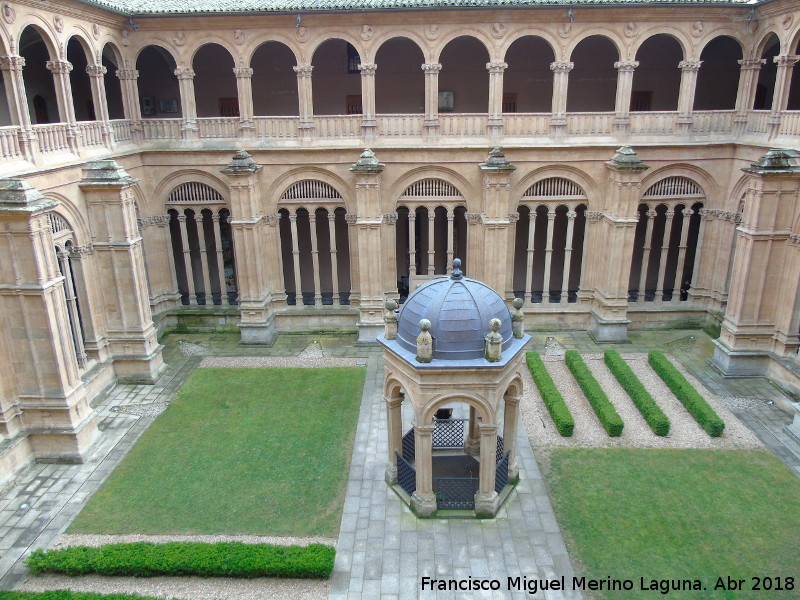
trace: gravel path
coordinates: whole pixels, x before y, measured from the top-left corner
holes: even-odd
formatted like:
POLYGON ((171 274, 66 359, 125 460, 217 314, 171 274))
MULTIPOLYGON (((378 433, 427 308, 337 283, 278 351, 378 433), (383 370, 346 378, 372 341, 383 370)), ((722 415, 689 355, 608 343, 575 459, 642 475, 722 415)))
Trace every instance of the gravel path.
POLYGON ((204 357, 198 368, 257 368, 266 367, 299 368, 347 367, 358 366, 357 363, 365 363, 367 359, 361 358, 307 358, 299 357, 204 357))
POLYGON ((575 420, 575 429, 572 437, 565 438, 559 435, 527 368, 523 370, 525 392, 521 401, 522 420, 531 443, 535 447, 569 446, 596 447, 699 448, 763 448, 756 436, 733 415, 724 401, 711 394, 675 360, 671 361, 707 400, 726 424, 724 435, 713 439, 701 428, 655 372, 649 366, 646 354, 626 354, 622 356, 671 421, 670 435, 663 437, 655 435, 641 416, 638 410, 603 361, 603 354, 582 354, 586 363, 601 385, 625 423, 623 434, 616 438, 609 437, 580 388, 561 357, 543 357, 547 369, 560 391, 575 420))
POLYGON ((150 535, 136 534, 114 535, 82 534, 62 534, 51 548, 56 549, 71 546, 84 546, 95 547, 107 544, 142 542, 164 543, 171 542, 205 542, 209 543, 222 542, 240 542, 246 544, 269 544, 286 546, 291 545, 306 546, 310 544, 322 544, 336 547, 337 538, 317 537, 288 537, 245 535, 150 535))

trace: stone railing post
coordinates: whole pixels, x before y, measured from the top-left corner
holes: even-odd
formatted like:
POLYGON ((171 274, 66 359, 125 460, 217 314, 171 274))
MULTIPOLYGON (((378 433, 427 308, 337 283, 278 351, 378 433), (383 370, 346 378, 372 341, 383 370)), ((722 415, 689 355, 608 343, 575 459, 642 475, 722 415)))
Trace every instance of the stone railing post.
POLYGON ((195 74, 194 70, 190 67, 179 67, 175 69, 174 73, 178 79, 181 102, 181 106, 183 122, 181 128, 184 139, 198 139, 198 128, 196 112, 196 103, 194 86, 193 81, 195 74))

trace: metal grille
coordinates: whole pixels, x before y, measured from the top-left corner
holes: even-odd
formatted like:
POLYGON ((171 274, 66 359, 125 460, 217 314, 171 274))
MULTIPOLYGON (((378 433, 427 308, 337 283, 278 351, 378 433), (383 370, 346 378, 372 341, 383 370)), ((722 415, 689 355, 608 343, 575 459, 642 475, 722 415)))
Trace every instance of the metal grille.
POLYGON ((661 197, 667 197, 671 198, 682 197, 704 197, 702 191, 696 183, 687 177, 679 176, 672 176, 661 180, 650 187, 643 196, 644 198, 661 197))
POLYGON ((397 470, 398 482, 401 487, 407 494, 412 495, 416 489, 416 470, 405 458, 395 451, 397 462, 397 470))
POLYGON ((198 182, 187 182, 180 185, 173 189, 167 198, 167 203, 176 203, 180 204, 191 203, 201 203, 224 204, 225 201, 221 194, 206 184, 198 182))
POLYGON ((406 460, 411 461, 415 459, 415 433, 413 427, 403 436, 402 441, 402 451, 403 455, 406 460))
POLYGON ((479 478, 433 478, 433 489, 435 493, 437 501, 437 509, 442 510, 474 510, 475 506, 475 495, 479 488, 479 478))
POLYGON ((318 199, 341 199, 341 196, 335 188, 329 184, 318 180, 302 180, 289 187, 281 196, 281 200, 295 200, 318 199))
POLYGON ((503 437, 499 435, 497 436, 496 455, 496 460, 498 463, 501 459, 503 455, 503 437))
POLYGON ((550 198, 577 197, 585 199, 586 195, 580 186, 567 179, 559 177, 552 177, 541 180, 535 183, 528 188, 522 198, 550 198))
POLYGON ((495 491, 500 494, 508 482, 508 465, 510 453, 508 451, 498 462, 496 468, 496 476, 495 491))
POLYGON ((435 427, 432 438, 432 448, 459 448, 463 446, 464 442, 464 431, 466 419, 434 419, 435 427))
POLYGON ((462 196, 456 187, 449 183, 443 180, 434 178, 428 178, 416 182, 410 185, 403 193, 401 197, 455 197, 462 198, 462 196))

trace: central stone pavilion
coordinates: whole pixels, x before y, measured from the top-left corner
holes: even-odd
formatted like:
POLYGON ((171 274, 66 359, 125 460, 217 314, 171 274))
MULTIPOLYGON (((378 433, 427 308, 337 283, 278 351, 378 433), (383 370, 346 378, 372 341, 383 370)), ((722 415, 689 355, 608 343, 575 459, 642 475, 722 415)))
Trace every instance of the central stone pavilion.
POLYGON ((514 301, 516 312, 512 315, 501 297, 485 283, 462 276, 460 259, 454 259, 451 276, 437 278, 417 288, 398 311, 393 300, 386 303, 385 334, 377 339, 385 349, 385 396, 388 424, 388 459, 386 479, 411 506, 418 516, 428 517, 444 510, 473 510, 477 517, 493 517, 518 476, 515 454, 518 408, 523 389, 524 347, 529 339, 524 333, 524 318, 519 300, 514 301), (411 428, 403 434, 403 401, 410 401, 411 428), (458 419, 450 418, 453 406, 468 406, 468 418, 458 419), (469 463, 476 464, 479 477, 470 476, 469 463), (502 417, 502 438, 497 432, 502 417))

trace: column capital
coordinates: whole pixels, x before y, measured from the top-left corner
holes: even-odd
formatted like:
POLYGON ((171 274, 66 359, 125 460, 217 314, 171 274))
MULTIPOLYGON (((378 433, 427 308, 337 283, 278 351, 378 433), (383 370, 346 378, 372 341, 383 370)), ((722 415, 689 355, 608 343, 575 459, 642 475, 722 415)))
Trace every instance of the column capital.
MULTIPOLYGON (((382 216, 382 222, 386 224, 392 225, 397 222, 397 216, 398 216, 396 212, 389 213, 384 213, 382 216)), ((329 214, 329 221, 333 216, 329 214)))
POLYGON ((81 245, 73 245, 69 246, 69 252, 70 258, 75 259, 80 259, 87 255, 90 255, 94 253, 94 249, 92 243, 81 245))
POLYGON ((494 435, 497 431, 497 427, 498 427, 497 423, 490 423, 486 424, 482 422, 478 424, 478 428, 480 432, 481 437, 494 435))
POLYGON ((7 71, 21 71, 27 62, 23 56, 9 55, 4 56, 0 56, 0 70, 7 71))
POLYGON ((586 216, 587 222, 599 222, 603 217, 603 211, 587 211, 586 216))
POLYGON ((431 436, 435 429, 435 424, 424 425, 420 425, 414 424, 414 428, 417 433, 421 436, 425 437, 426 436, 431 436))
POLYGON ((646 212, 646 216, 652 218, 654 218, 658 216, 658 215, 657 211, 653 210, 649 210, 646 212))
POLYGON ((780 67, 791 67, 795 65, 800 59, 800 55, 781 55, 773 57, 773 62, 780 67))
POLYGON ((439 73, 442 68, 442 64, 438 63, 425 63, 420 66, 424 72, 430 74, 435 73, 439 73))
POLYGON ((73 69, 73 65, 69 61, 63 60, 50 60, 46 62, 46 68, 54 74, 66 74, 70 73, 73 69))
POLYGON ((187 220, 187 215, 184 214, 186 213, 179 213, 178 217, 177 218, 180 224, 181 223, 185 223, 187 220))
POLYGON ((384 397, 385 402, 388 408, 396 408, 400 407, 404 399, 401 395, 397 397, 392 397, 390 398, 384 397))
POLYGON ((138 70, 134 69, 116 69, 116 76, 121 80, 134 80, 138 79, 139 75, 138 70))
POLYGON ((674 216, 675 215, 675 211, 673 210, 668 210, 665 212, 665 216, 667 220, 671 220, 674 216))
POLYGON ((155 225, 162 225, 168 223, 172 218, 168 215, 157 215, 155 216, 148 216, 137 219, 138 223, 141 228, 149 227, 155 225))
POLYGON ((358 67, 362 75, 367 75, 374 76, 376 72, 378 65, 373 63, 359 63, 358 67))
POLYGON ((356 224, 358 219, 358 215, 349 213, 345 215, 345 220, 348 225, 354 225, 356 224))
POLYGON ((556 217, 556 211, 554 210, 548 210, 547 217, 548 221, 554 221, 556 217))
POLYGON ((626 72, 631 72, 635 70, 639 65, 639 61, 631 60, 624 60, 622 61, 618 61, 614 63, 614 68, 619 71, 626 72))
POLYGON ((501 61, 494 61, 486 63, 486 68, 489 73, 503 73, 508 67, 508 63, 501 61))
POLYGON ((736 61, 740 64, 742 70, 761 70, 762 65, 766 64, 766 59, 754 58, 750 58, 736 61))
POLYGON ((105 66, 101 65, 87 65, 85 69, 87 74, 91 77, 100 78, 104 76, 108 70, 105 66))
POLYGON ((557 61, 550 63, 550 69, 555 73, 569 73, 574 67, 574 63, 567 61, 557 61))
POLYGON ((253 76, 254 70, 249 67, 234 67, 232 70, 237 78, 250 78, 253 76))
POLYGON ((179 80, 192 80, 195 76, 194 70, 190 67, 177 67, 174 71, 174 73, 179 80))
POLYGON ((297 65, 292 67, 299 78, 310 78, 312 74, 313 69, 313 65, 297 65))
POLYGON ((509 212, 507 216, 510 224, 518 222, 519 218, 519 213, 517 212, 509 212))
POLYGON ((680 69, 683 71, 688 71, 690 72, 699 70, 701 66, 703 61, 697 60, 685 60, 679 62, 678 67, 680 69))
POLYGON ((690 208, 685 208, 681 210, 681 214, 685 217, 689 217, 694 214, 694 210, 690 208))
POLYGON ((569 220, 574 220, 576 217, 577 216, 577 212, 573 210, 570 210, 567 212, 567 216, 569 220))

